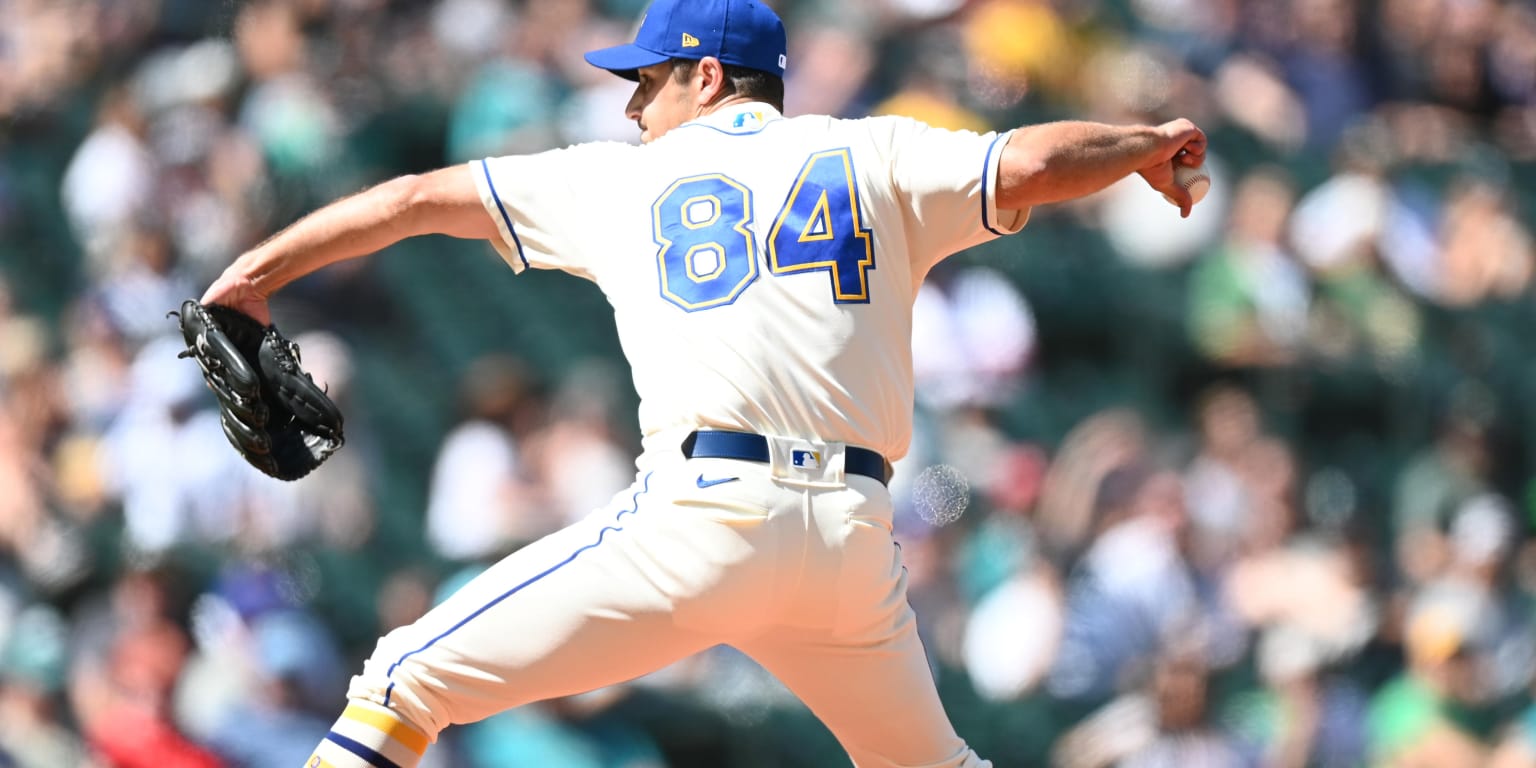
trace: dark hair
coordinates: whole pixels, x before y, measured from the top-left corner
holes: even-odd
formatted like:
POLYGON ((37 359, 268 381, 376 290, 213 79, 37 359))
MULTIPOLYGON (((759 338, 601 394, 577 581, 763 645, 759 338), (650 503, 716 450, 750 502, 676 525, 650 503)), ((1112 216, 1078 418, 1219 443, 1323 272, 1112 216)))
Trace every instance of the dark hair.
MULTIPOLYGON (((769 104, 782 112, 784 97, 784 84, 781 77, 764 71, 722 63, 728 94, 739 95, 769 104)), ((692 76, 698 60, 673 58, 672 77, 680 83, 692 76)))

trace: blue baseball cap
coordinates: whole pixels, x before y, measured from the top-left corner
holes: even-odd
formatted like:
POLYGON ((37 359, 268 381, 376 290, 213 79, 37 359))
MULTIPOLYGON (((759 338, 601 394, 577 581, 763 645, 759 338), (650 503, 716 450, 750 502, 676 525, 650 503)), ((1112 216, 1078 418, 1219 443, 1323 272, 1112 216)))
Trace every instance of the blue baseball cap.
POLYGON ((587 52, 584 57, 590 64, 631 80, 639 79, 636 70, 675 58, 699 60, 711 55, 725 64, 758 70, 782 77, 786 67, 786 33, 781 20, 773 10, 757 0, 655 0, 642 18, 634 43, 587 52))

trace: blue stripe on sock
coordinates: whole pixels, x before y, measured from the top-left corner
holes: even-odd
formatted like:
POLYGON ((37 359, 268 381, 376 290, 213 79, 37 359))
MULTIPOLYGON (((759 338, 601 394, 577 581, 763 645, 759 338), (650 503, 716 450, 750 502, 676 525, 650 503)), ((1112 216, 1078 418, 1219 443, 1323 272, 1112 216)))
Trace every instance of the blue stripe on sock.
POLYGON ((343 748, 377 768, 401 768, 398 764, 370 748, 350 738, 331 730, 324 739, 343 748))
MULTIPOLYGON (((409 657, 426 650, 436 643, 459 629, 483 613, 517 592, 551 574, 573 561, 583 552, 599 546, 608 531, 622 531, 623 527, 605 526, 600 530, 597 541, 579 548, 564 560, 512 588, 484 605, 418 649, 406 653, 390 666, 386 673, 386 677, 392 677, 393 672, 409 657)), ((637 512, 639 496, 648 491, 651 472, 644 477, 642 489, 636 492, 632 498, 631 508, 620 511, 614 518, 615 523, 625 515, 637 512)), ((395 682, 391 680, 384 697, 383 706, 389 706, 395 682)))

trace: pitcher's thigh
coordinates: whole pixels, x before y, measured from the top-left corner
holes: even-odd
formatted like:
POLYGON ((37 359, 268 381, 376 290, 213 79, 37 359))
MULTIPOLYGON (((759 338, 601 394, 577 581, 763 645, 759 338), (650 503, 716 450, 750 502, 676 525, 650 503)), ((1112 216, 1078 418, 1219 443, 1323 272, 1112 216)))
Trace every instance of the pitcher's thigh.
POLYGON ((623 518, 616 521, 589 519, 525 547, 484 572, 422 618, 385 636, 352 684, 349 696, 387 706, 432 735, 451 724, 472 722, 525 703, 579 693, 638 677, 717 643, 714 639, 676 627, 668 600, 639 570, 644 558, 623 518))
POLYGON ((846 638, 833 638, 829 633, 784 630, 739 646, 785 684, 827 725, 859 768, 977 768, 991 764, 978 758, 955 733, 939 699, 910 607, 906 609, 888 635, 873 642, 851 642, 846 638))

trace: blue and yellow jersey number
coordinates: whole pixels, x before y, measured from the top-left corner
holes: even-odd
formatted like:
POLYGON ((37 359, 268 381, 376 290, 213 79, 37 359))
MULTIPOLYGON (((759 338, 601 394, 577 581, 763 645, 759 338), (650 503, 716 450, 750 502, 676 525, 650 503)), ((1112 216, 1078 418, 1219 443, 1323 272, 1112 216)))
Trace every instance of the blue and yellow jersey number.
MULTIPOLYGON (((756 236, 752 227, 752 193, 745 185, 723 174, 708 174, 677 179, 652 205, 653 236, 659 247, 657 257, 661 296, 688 312, 704 310, 733 303, 758 276, 756 236)), ((867 272, 876 266, 872 231, 864 225, 850 150, 844 148, 813 153, 805 162, 768 235, 769 271, 777 276, 810 271, 828 271, 834 300, 838 303, 867 303, 870 299, 867 272)))

